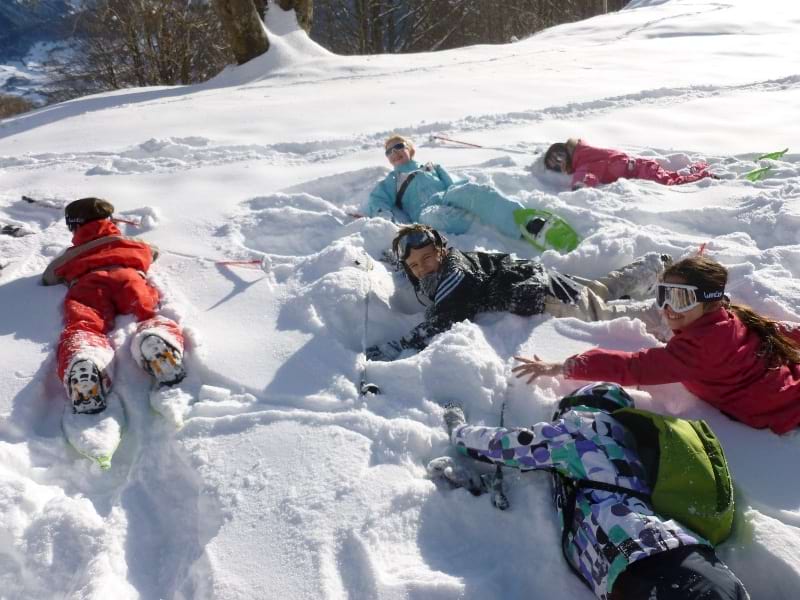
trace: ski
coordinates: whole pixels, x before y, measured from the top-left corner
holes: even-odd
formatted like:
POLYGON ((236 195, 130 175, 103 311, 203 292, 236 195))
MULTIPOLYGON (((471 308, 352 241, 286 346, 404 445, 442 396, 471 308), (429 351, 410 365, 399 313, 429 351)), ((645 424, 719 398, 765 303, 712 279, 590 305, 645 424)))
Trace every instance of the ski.
POLYGON ((120 396, 114 392, 109 392, 106 398, 106 408, 102 412, 94 414, 74 413, 70 404, 66 402, 62 418, 62 430, 68 444, 80 455, 97 463, 101 469, 106 470, 110 468, 113 455, 121 442, 122 436, 127 424, 127 420, 124 404, 120 396))
POLYGON ((564 253, 574 250, 580 242, 580 238, 574 229, 562 218, 548 211, 536 209, 517 209, 513 214, 515 222, 518 226, 521 236, 535 248, 540 251, 551 249, 564 253))

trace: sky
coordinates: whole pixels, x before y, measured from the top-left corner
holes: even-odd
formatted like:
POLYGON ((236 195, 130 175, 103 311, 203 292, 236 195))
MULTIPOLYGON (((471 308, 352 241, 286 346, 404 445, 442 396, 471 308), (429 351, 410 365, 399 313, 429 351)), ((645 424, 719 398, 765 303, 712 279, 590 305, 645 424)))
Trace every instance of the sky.
MULTIPOLYGON (((553 28, 514 43, 412 55, 336 56, 311 42, 289 14, 270 10, 271 52, 200 85, 121 90, 53 105, 0 122, 0 223, 24 227, 31 235, 0 238, 0 516, 0 597, 105 599, 284 598, 370 599, 593 598, 564 562, 548 475, 507 473, 510 511, 426 479, 425 463, 449 452, 441 404, 459 400, 472 422, 495 425, 504 404, 506 425, 525 425, 548 419, 557 400, 579 383, 546 377, 526 386, 511 375, 514 354, 560 359, 595 345, 630 351, 659 344, 637 320, 585 323, 572 320, 485 313, 440 335, 426 350, 391 363, 368 363, 367 374, 383 393, 362 398, 357 388, 365 363, 361 346, 397 338, 423 319, 408 282, 380 259, 397 229, 390 221, 351 217, 364 209, 370 189, 388 172, 382 141, 395 131, 415 139, 418 159, 442 164, 455 175, 495 186, 527 207, 555 211, 575 227, 583 242, 570 254, 542 253, 479 224, 449 242, 462 250, 507 251, 581 277, 598 277, 652 250, 679 259, 700 248, 729 267, 732 298, 774 318, 800 322, 800 155, 792 142, 800 137, 800 56, 793 52, 800 24, 798 5, 777 0, 635 1, 623 11, 553 28), (40 286, 41 271, 71 242, 60 209, 68 200, 91 195, 110 199, 120 217, 140 223, 124 229, 162 250, 149 276, 162 293, 162 313, 181 322, 187 337, 187 380, 169 391, 155 392, 130 355, 134 319, 120 315, 114 330, 114 401, 124 408, 126 428, 108 471, 79 456, 61 432, 65 394, 54 368, 65 288, 40 286), (674 189, 632 179, 572 193, 567 177, 542 170, 543 149, 570 136, 658 160, 671 169, 705 159, 720 178, 674 189), (752 184, 741 176, 762 165, 772 168, 766 179, 752 184), (781 160, 758 161, 760 154, 788 148, 781 160), (477 149, 433 138, 441 135, 483 146, 477 149)), ((757 599, 793 599, 800 584, 800 486, 792 475, 800 458, 798 433, 779 436, 734 423, 676 384, 629 389, 640 407, 709 422, 725 448, 735 482, 737 510, 733 536, 716 549, 757 599)))

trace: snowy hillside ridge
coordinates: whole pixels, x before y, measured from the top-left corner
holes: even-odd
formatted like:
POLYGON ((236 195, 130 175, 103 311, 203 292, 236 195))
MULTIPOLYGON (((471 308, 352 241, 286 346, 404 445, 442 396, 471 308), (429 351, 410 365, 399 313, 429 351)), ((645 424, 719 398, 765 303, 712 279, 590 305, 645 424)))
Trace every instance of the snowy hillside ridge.
MULTIPOLYGON (((426 350, 391 363, 369 362, 367 376, 383 390, 377 397, 358 396, 368 291, 367 344, 396 339, 422 320, 422 309, 403 277, 380 259, 397 230, 390 221, 352 217, 364 209, 370 190, 388 171, 382 140, 396 130, 416 140, 418 159, 442 164, 455 176, 494 185, 526 206, 558 212, 584 239, 573 253, 540 255, 544 265, 585 277, 598 277, 651 250, 680 258, 700 248, 729 267, 731 297, 773 317, 800 322, 800 118, 800 56, 792 52, 800 29, 800 5, 773 0, 635 1, 621 12, 554 28, 515 43, 407 56, 335 56, 313 47, 292 16, 274 9, 267 24, 274 52, 199 86, 131 89, 74 100, 0 122, 0 225, 23 225, 32 235, 0 238, 0 481, 0 595, 4 598, 161 599, 368 599, 593 598, 564 562, 548 476, 505 471, 511 510, 499 512, 486 499, 426 479, 426 461, 450 452, 442 422, 443 403, 461 401, 471 422, 495 424, 524 425, 550 418, 557 399, 580 384, 548 377, 527 386, 510 374, 514 354, 556 360, 595 346, 632 351, 658 344, 639 321, 585 322, 487 313, 437 336, 426 350), (60 206, 83 195, 109 198, 118 216, 141 224, 122 228, 162 250, 149 276, 162 293, 162 313, 185 327, 187 380, 160 395, 130 354, 133 318, 121 315, 109 337, 115 350, 114 391, 124 402, 128 427, 105 473, 67 447, 60 427, 65 392, 54 370, 65 288, 39 286, 42 271, 70 242, 60 206), (655 159, 676 170, 704 158, 720 178, 675 189, 633 179, 572 193, 568 178, 542 169, 543 149, 570 136, 655 159), (757 167, 771 168, 765 179, 752 183, 742 176, 757 167), (486 147, 480 150, 433 139, 438 134, 486 147), (790 148, 777 160, 756 160, 762 153, 790 148)), ((708 421, 723 443, 735 481, 737 508, 734 535, 717 549, 757 600, 791 600, 800 585, 800 487, 791 476, 800 460, 799 434, 779 436, 731 421, 677 385, 628 388, 639 407, 708 421)), ((511 252, 524 259, 538 256, 530 246, 478 225, 449 242, 460 249, 511 252)))

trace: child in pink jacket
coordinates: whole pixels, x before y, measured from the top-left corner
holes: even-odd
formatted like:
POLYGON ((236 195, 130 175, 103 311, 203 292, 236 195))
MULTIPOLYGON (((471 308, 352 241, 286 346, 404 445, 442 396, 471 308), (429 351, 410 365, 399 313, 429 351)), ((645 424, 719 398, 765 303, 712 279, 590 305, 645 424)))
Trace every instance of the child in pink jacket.
POLYGON ((632 158, 618 150, 591 147, 580 139, 570 139, 565 143, 557 143, 550 146, 545 154, 544 163, 547 169, 565 173, 572 175, 572 190, 611 183, 620 178, 631 178, 651 180, 664 185, 676 185, 694 182, 707 177, 717 178, 708 169, 708 165, 702 161, 690 165, 690 174, 681 175, 676 172, 665 170, 657 161, 641 158, 632 158))
POLYGON ((728 273, 722 264, 703 256, 694 256, 667 267, 656 290, 656 303, 674 334, 666 345, 634 352, 626 352, 596 348, 555 363, 517 357, 523 364, 512 369, 520 377, 529 377, 528 382, 541 375, 557 375, 580 380, 602 380, 627 385, 654 385, 680 382, 692 393, 734 419, 755 428, 769 428, 777 434, 783 434, 800 426, 800 326, 768 319, 745 306, 730 303, 723 295, 728 273))

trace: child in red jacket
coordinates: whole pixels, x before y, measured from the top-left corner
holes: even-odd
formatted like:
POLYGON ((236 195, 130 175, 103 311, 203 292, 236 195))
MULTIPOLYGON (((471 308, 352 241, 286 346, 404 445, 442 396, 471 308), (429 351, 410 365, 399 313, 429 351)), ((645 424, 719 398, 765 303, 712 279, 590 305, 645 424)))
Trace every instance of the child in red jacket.
POLYGON ((137 363, 163 385, 172 385, 183 379, 185 372, 182 365, 183 337, 180 328, 174 321, 156 314, 160 293, 146 281, 146 273, 158 254, 155 248, 139 240, 123 236, 110 218, 115 210, 112 204, 99 198, 83 198, 70 203, 65 209, 66 226, 73 232, 73 245, 51 262, 43 275, 43 285, 65 284, 69 287, 64 303, 64 328, 58 344, 57 359, 58 374, 72 403, 73 412, 93 414, 106 409, 105 397, 111 387, 110 368, 113 351, 105 334, 112 328, 116 314, 133 314, 139 323, 132 341, 132 352, 137 363))
POLYGON ((547 169, 572 175, 572 190, 611 183, 621 178, 631 178, 651 180, 664 185, 676 185, 694 182, 707 177, 717 178, 708 169, 708 165, 702 161, 691 165, 689 174, 681 175, 676 172, 666 170, 654 160, 641 158, 632 158, 620 151, 593 147, 578 139, 570 139, 565 143, 557 143, 550 146, 545 154, 544 163, 547 169))
POLYGON ((561 364, 517 357, 523 364, 512 369, 520 377, 529 377, 528 382, 541 375, 557 375, 580 380, 603 380, 628 385, 653 385, 680 382, 692 393, 733 418, 755 428, 769 428, 780 435, 800 426, 800 325, 771 320, 742 305, 731 304, 724 294, 728 274, 724 266, 704 256, 694 256, 680 261, 666 268, 656 290, 656 302, 674 335, 665 346, 634 352, 595 349, 570 357, 561 364))

